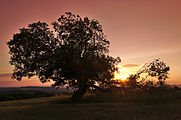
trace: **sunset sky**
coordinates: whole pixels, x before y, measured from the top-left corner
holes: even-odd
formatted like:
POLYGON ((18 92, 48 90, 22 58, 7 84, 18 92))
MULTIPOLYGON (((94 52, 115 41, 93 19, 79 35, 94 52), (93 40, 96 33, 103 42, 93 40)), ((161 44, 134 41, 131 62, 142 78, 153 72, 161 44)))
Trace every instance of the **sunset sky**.
MULTIPOLYGON (((12 38, 13 34, 18 32, 19 28, 25 27, 29 24, 39 21, 44 21, 50 25, 53 21, 55 21, 63 14, 68 11, 81 16, 82 17, 86 16, 92 19, 97 19, 103 26, 104 33, 106 34, 108 39, 110 42, 110 55, 115 57, 120 56, 122 61, 120 65, 122 69, 122 72, 129 70, 133 72, 137 70, 139 67, 145 63, 150 62, 156 58, 159 58, 165 62, 169 65, 171 69, 169 77, 168 83, 177 84, 181 84, 181 0, 0 0, 0 70, 0 87, 17 86, 27 86, 42 85, 36 78, 31 79, 24 79, 20 82, 10 79, 10 73, 12 73, 13 68, 10 66, 9 61, 8 46, 7 48, 6 42, 12 38)), ((49 83, 43 85, 51 85, 49 83)))

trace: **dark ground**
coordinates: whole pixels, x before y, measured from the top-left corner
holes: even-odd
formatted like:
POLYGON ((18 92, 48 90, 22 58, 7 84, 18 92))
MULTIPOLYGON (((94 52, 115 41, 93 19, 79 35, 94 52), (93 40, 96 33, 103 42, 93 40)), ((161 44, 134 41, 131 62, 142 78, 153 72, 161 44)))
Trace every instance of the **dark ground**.
POLYGON ((81 101, 73 102, 70 100, 70 96, 64 95, 53 97, 36 98, 32 99, 22 100, 16 100, 12 101, 0 102, 0 120, 181 120, 181 102, 180 91, 173 95, 172 94, 158 95, 150 97, 146 96, 126 97, 119 99, 109 97, 92 95, 84 97, 81 101))

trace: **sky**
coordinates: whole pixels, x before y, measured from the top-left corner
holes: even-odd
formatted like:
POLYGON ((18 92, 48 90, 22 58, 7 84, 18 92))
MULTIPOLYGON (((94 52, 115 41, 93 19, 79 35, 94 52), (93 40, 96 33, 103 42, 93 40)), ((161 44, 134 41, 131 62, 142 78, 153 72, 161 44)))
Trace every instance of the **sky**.
MULTIPOLYGON (((34 22, 42 21, 48 23, 49 25, 54 21, 55 21, 64 13, 69 11, 82 17, 88 17, 91 19, 97 19, 103 26, 104 33, 107 35, 107 38, 110 42, 110 55, 115 57, 119 56, 122 61, 120 65, 124 73, 124 69, 136 70, 135 67, 139 66, 152 61, 156 58, 159 58, 169 65, 171 69, 170 72, 168 82, 174 84, 181 84, 181 14, 181 0, 0 0, 0 70, 0 87, 32 86, 37 86, 42 85, 40 81, 36 78, 28 79, 26 78, 21 81, 17 81, 10 78, 10 75, 13 71, 13 67, 9 65, 9 60, 10 56, 8 53, 8 48, 6 44, 12 37, 14 33, 18 33, 19 29, 28 25, 34 22)), ((45 86, 52 83, 46 83, 45 86)))

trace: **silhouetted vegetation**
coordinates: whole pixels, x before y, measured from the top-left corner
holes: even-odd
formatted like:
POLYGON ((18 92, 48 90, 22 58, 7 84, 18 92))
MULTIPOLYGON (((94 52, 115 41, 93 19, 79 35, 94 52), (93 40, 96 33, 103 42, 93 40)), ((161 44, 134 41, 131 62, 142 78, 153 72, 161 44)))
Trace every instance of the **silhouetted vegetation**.
MULTIPOLYGON (((87 91, 92 94, 99 94, 99 95, 107 93, 114 96, 118 99, 126 96, 133 97, 136 95, 136 98, 141 95, 142 96, 148 97, 152 94, 159 93, 171 92, 175 90, 180 90, 177 86, 174 87, 170 86, 165 82, 168 77, 168 73, 170 69, 164 62, 159 59, 156 59, 150 63, 145 64, 139 71, 135 74, 130 75, 128 79, 124 82, 119 80, 114 80, 114 74, 118 69, 116 65, 121 62, 120 57, 114 58, 109 55, 109 42, 103 32, 102 26, 97 20, 93 19, 92 20, 87 17, 83 18, 82 19, 79 15, 75 15, 70 12, 66 12, 64 16, 63 14, 57 21, 52 23, 54 31, 50 31, 48 24, 43 22, 39 22, 31 24, 26 28, 22 28, 19 33, 13 35, 13 39, 7 43, 10 50, 9 52, 11 56, 10 62, 14 67, 12 78, 20 80, 24 77, 29 77, 38 76, 38 77, 42 83, 51 81, 52 79, 55 83, 53 85, 54 87, 65 86, 68 88, 74 89, 74 94, 73 92, 72 98, 79 100, 87 91), (148 78, 153 78, 156 80, 151 80, 148 78), (143 75, 144 73, 144 77, 140 77, 143 75)), ((9 96, 13 99, 20 99, 15 95, 10 94, 9 96)), ((23 94, 21 98, 28 98, 28 94, 27 96, 23 94)))
POLYGON ((144 96, 147 94, 156 93, 154 92, 168 91, 166 92, 172 91, 178 89, 178 87, 176 86, 171 86, 167 84, 165 82, 168 77, 168 72, 170 69, 164 62, 159 59, 156 59, 150 63, 145 64, 140 70, 138 70, 136 74, 133 74, 128 77, 126 81, 114 80, 114 81, 111 85, 113 86, 102 88, 104 89, 93 89, 90 93, 92 92, 96 94, 103 94, 106 92, 116 95, 117 97, 121 96, 119 97, 130 95, 128 96, 133 95, 139 93, 144 96), (152 80, 150 80, 150 78, 155 78, 152 80), (143 93, 145 94, 142 94, 143 93))
POLYGON ((96 88, 103 86, 109 86, 112 84, 112 80, 114 76, 114 73, 117 69, 116 65, 120 62, 120 58, 114 58, 108 55, 109 49, 109 42, 103 32, 102 25, 98 21, 94 19, 90 20, 88 17, 82 18, 78 15, 75 15, 69 12, 67 12, 59 18, 57 22, 53 22, 52 24, 55 31, 50 31, 47 24, 43 22, 39 22, 31 24, 26 28, 22 28, 18 34, 14 34, 13 38, 7 43, 10 50, 9 52, 11 56, 10 62, 14 67, 12 78, 19 80, 23 77, 27 77, 38 76, 42 83, 52 80, 56 83, 52 86, 62 86, 66 85, 76 90, 75 91, 72 98, 78 99, 82 97, 85 93, 89 87, 96 88))
POLYGON ((149 91, 153 89, 169 89, 170 86, 165 83, 167 82, 165 82, 168 77, 168 71, 170 70, 169 66, 165 65, 167 64, 165 63, 159 59, 156 59, 150 63, 145 64, 138 72, 137 70, 137 73, 133 75, 130 75, 130 77, 128 79, 127 83, 126 83, 128 87, 135 88, 136 88, 136 87, 141 89, 145 91, 149 91), (147 81, 147 79, 148 77, 155 78, 155 81, 152 80, 152 81, 148 79, 147 81), (144 77, 141 78, 141 74, 144 74, 144 77))

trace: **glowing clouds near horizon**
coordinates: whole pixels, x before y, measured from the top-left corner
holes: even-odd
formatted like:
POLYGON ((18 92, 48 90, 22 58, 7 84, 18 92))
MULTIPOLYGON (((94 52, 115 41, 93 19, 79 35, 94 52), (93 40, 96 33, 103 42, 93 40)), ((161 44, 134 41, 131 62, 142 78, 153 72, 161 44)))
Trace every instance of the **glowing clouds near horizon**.
POLYGON ((115 72, 114 76, 115 74, 114 78, 115 80, 119 80, 124 81, 132 74, 134 74, 140 69, 140 65, 132 64, 127 64, 123 65, 118 65, 118 72, 115 72))

